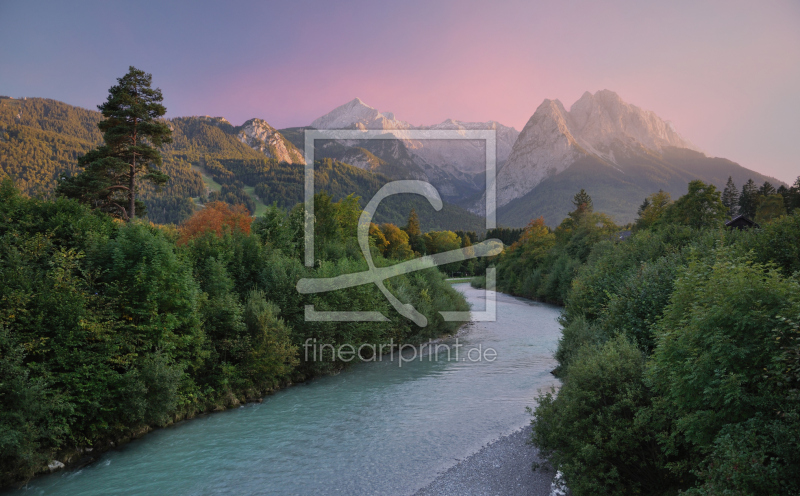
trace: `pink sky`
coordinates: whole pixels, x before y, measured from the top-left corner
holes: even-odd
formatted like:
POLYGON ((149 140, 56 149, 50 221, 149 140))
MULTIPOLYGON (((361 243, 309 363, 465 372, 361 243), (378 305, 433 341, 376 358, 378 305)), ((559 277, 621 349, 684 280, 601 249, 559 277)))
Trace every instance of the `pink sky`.
POLYGON ((357 96, 372 106, 415 124, 431 124, 450 118, 471 121, 495 120, 520 130, 544 98, 559 98, 568 108, 585 90, 613 89, 625 100, 672 121, 680 133, 711 155, 722 156, 791 183, 800 173, 800 3, 796 2, 517 2, 352 2, 336 3, 303 1, 274 3, 251 2, 168 5, 145 2, 133 13, 122 3, 82 3, 77 7, 38 4, 0 5, 0 45, 16 49, 0 51, 0 94, 49 97, 90 108, 103 101, 108 87, 132 64, 153 73, 155 82, 163 89, 170 115, 222 115, 237 125, 251 117, 261 117, 277 127, 301 126, 357 96))

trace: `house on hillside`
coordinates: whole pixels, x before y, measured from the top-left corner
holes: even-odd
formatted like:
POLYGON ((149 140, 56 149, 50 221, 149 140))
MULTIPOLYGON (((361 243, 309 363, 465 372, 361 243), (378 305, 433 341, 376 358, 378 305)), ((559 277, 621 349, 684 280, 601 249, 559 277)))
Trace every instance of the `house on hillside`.
POLYGON ((752 228, 760 228, 759 224, 750 219, 743 215, 738 215, 729 221, 725 224, 727 228, 732 229, 738 229, 740 230, 752 228))

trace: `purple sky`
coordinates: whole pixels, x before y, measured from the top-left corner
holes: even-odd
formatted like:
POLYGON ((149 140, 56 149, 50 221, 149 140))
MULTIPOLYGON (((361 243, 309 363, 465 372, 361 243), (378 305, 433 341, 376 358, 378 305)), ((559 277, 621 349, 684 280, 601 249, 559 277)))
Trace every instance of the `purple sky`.
POLYGON ((544 98, 558 98, 568 107, 586 90, 614 89, 625 100, 673 122, 680 133, 712 156, 722 156, 791 183, 800 173, 800 2, 677 1, 663 2, 468 2, 464 1, 326 2, 114 2, 0 2, 0 95, 48 97, 92 109, 104 100, 109 86, 132 64, 151 73, 164 94, 169 115, 222 115, 236 125, 251 117, 261 117, 277 127, 306 125, 319 116, 357 96, 374 107, 415 124, 433 124, 448 118, 472 121, 496 120, 520 130, 544 98))

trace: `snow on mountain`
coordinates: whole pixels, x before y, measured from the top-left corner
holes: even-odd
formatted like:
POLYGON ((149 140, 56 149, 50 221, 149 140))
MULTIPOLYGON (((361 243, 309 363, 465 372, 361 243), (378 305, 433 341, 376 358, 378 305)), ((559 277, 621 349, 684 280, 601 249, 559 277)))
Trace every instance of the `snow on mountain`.
POLYGON ((391 112, 382 113, 365 103, 358 97, 349 102, 336 108, 327 114, 317 119, 311 123, 311 127, 318 129, 369 129, 373 130, 392 129, 410 129, 410 125, 403 121, 396 120, 391 112))
POLYGON ((428 169, 432 167, 450 175, 461 178, 483 172, 485 165, 485 152, 484 143, 476 140, 411 140, 405 130, 486 130, 495 129, 497 133, 497 160, 499 164, 506 160, 519 133, 515 129, 493 121, 485 122, 466 122, 448 119, 439 124, 427 126, 413 126, 407 122, 395 118, 392 112, 380 112, 356 98, 312 122, 311 127, 319 129, 363 129, 391 131, 404 145, 421 168, 428 169))

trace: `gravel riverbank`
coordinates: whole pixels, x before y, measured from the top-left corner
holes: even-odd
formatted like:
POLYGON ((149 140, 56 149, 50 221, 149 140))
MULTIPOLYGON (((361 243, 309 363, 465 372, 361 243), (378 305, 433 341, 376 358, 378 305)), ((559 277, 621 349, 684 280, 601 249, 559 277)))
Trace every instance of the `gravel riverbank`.
POLYGON ((527 426, 521 430, 499 439, 456 465, 441 475, 426 487, 417 492, 416 496, 549 496, 551 492, 551 483, 555 475, 554 470, 543 467, 534 472, 531 468, 534 461, 546 466, 536 449, 525 443, 530 439, 531 427, 527 426))

